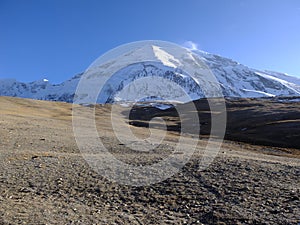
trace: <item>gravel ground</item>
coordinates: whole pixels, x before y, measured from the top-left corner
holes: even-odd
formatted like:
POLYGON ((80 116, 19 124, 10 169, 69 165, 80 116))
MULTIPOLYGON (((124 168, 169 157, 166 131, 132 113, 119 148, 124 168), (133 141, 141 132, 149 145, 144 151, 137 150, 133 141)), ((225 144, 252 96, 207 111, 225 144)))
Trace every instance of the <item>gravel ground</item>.
MULTIPOLYGON (((207 140, 200 140, 196 152, 180 172, 164 181, 148 186, 136 187, 123 185, 109 180, 91 169, 78 150, 72 131, 71 114, 71 106, 63 103, 54 103, 7 98, 0 98, 1 111, 0 182, 0 224, 298 224, 300 220, 300 184, 299 180, 300 170, 300 159, 292 156, 280 155, 280 149, 276 148, 250 145, 232 142, 226 142, 212 164, 205 170, 199 172, 198 167, 202 156, 201 152, 207 140)), ((169 134, 167 144, 163 144, 150 154, 139 152, 128 151, 124 146, 117 142, 108 130, 100 135, 103 141, 117 158, 134 164, 138 160, 150 163, 165 156, 167 152, 172 152, 176 143, 176 135, 169 134)), ((99 126, 105 127, 106 115, 104 110, 100 115, 101 119, 99 126)), ((140 133, 146 128, 138 128, 140 133)))

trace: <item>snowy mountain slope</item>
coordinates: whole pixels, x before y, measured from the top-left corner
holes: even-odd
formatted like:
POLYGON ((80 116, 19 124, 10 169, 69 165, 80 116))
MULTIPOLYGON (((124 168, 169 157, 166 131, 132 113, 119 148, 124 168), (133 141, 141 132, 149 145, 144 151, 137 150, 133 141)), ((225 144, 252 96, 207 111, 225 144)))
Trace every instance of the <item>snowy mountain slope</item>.
POLYGON ((80 78, 81 73, 71 79, 64 82, 60 84, 50 84, 46 79, 35 81, 36 82, 25 83, 19 82, 13 79, 0 79, 0 95, 4 96, 8 96, 25 98, 29 98, 41 100, 60 101, 68 102, 72 102, 76 88, 80 78))
MULTIPOLYGON (((190 98, 195 99, 203 97, 215 97, 216 93, 213 92, 211 87, 220 86, 225 97, 262 97, 285 96, 300 96, 300 79, 282 73, 267 71, 261 71, 249 68, 230 59, 197 50, 193 51, 193 54, 179 55, 173 54, 157 46, 150 45, 126 54, 134 55, 137 60, 145 55, 157 60, 131 64, 119 70, 106 80, 105 75, 102 77, 106 82, 104 88, 100 94, 97 102, 134 101, 149 98, 171 99, 175 101, 187 101, 183 93, 178 92, 178 90, 172 89, 172 85, 167 85, 164 80, 166 79, 180 86, 183 90, 190 98), (216 81, 206 80, 205 76, 199 75, 195 81, 188 73, 178 68, 182 60, 191 62, 191 67, 195 68, 194 57, 198 57, 208 66, 212 73, 216 77, 216 81), (149 82, 154 76, 162 82, 149 82), (138 89, 136 85, 142 77, 147 83, 139 83, 138 89), (200 82, 203 84, 200 89, 196 82, 200 82), (203 90, 206 86, 208 90, 203 90)), ((29 83, 25 83, 19 82, 13 79, 0 79, 0 95, 56 101, 72 102, 78 83, 83 74, 79 74, 72 78, 62 83, 53 85, 46 80, 41 80, 29 83)), ((109 62, 100 69, 106 70, 120 67, 122 64, 126 65, 122 58, 109 62)))
POLYGON ((299 90, 300 86, 300 79, 281 73, 264 71, 261 71, 249 68, 230 59, 225 58, 200 51, 197 50, 196 52, 206 63, 210 68, 217 78, 222 86, 223 90, 224 96, 233 97, 259 97, 282 96, 297 96, 300 94, 299 90))

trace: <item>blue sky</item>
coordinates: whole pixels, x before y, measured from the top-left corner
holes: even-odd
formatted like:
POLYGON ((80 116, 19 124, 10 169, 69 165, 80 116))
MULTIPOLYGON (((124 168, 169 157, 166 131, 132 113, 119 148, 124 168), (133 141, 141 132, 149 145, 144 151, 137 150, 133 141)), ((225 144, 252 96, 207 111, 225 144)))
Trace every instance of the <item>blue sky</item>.
POLYGON ((152 0, 18 0, 0 0, 0 78, 14 78, 26 82, 46 78, 53 83, 59 83, 83 71, 98 57, 110 49, 129 42, 143 40, 162 40, 183 44, 188 41, 196 43, 199 49, 231 58, 248 66, 260 69, 268 69, 300 76, 300 0, 294 0, 152 0))

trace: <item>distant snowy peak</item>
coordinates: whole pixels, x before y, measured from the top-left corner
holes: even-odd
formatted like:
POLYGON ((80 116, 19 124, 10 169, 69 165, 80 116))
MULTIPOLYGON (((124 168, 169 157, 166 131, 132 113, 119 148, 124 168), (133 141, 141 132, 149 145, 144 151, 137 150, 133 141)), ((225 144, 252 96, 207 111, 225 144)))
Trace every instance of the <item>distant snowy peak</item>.
MULTIPOLYGON (((132 83, 134 84, 141 78, 150 82, 145 78, 157 77, 167 79, 183 88, 184 92, 194 99, 205 97, 214 97, 215 93, 208 88, 208 90, 202 90, 201 88, 211 87, 211 82, 200 76, 196 81, 187 73, 179 68, 182 62, 194 62, 195 57, 200 59, 216 78, 216 85, 220 87, 222 92, 225 97, 253 97, 300 96, 300 79, 283 73, 268 71, 262 71, 250 68, 233 60, 198 50, 194 50, 183 55, 181 53, 168 51, 162 47, 151 44, 148 44, 130 52, 126 52, 121 56, 110 61, 95 70, 99 71, 104 80, 106 71, 116 71, 111 78, 108 79, 99 99, 99 102, 107 102, 137 100, 134 98, 149 99, 146 97, 167 99, 171 96, 175 96, 174 101, 184 101, 183 96, 166 86, 165 82, 158 82, 151 84, 141 83, 140 90, 135 86, 129 88, 125 98, 120 94, 125 87, 132 83), (126 56, 129 56, 135 59, 135 63, 128 63, 126 56), (200 89, 196 82, 203 83, 200 89), (161 96, 154 96, 158 92, 161 96), (145 62, 145 58, 150 60, 145 62)), ((19 82, 14 79, 0 79, 0 95, 46 100, 72 102, 74 98, 76 89, 79 81, 82 77, 82 73, 60 84, 51 84, 47 79, 43 79, 28 83, 19 82)), ((199 66, 199 71, 201 71, 200 65, 193 63, 191 67, 199 66)))
POLYGON ((0 79, 0 95, 4 96, 8 96, 34 99, 43 100, 57 101, 72 102, 77 85, 79 81, 80 77, 77 77, 59 84, 52 85, 47 79, 41 79, 33 82, 27 83, 19 82, 14 79, 0 79))

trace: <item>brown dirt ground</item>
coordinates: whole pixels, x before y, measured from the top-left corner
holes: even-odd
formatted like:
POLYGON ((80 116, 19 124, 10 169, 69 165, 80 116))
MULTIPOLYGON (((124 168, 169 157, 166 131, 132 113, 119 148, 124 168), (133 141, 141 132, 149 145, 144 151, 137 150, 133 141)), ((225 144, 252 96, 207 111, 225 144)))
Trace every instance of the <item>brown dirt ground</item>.
MULTIPOLYGON (((269 142, 272 135, 266 140, 268 145, 252 145, 248 143, 225 141, 218 155, 210 166, 201 172, 197 169, 207 142, 206 138, 200 137, 196 151, 190 161, 178 173, 164 181, 148 186, 136 187, 123 185, 111 181, 92 170, 84 159, 75 142, 72 125, 72 104, 0 97, 0 135, 1 139, 0 150, 0 224, 296 224, 300 222, 300 187, 299 183, 300 165, 298 150, 294 148, 274 147, 269 142)), ((152 152, 134 152, 127 149, 117 141, 110 126, 110 106, 96 106, 96 119, 99 136, 107 148, 119 159, 130 164, 147 163, 163 158, 173 150, 178 140, 177 130, 168 132, 165 142, 152 152)), ((244 100, 249 104, 255 104, 248 107, 243 106, 229 107, 229 111, 239 115, 243 109, 249 119, 250 111, 268 112, 278 122, 269 124, 275 137, 273 124, 286 124, 297 120, 285 112, 277 111, 275 117, 269 105, 256 106, 254 101, 244 100), (286 115, 289 122, 283 122, 282 114, 286 115)), ((242 120, 244 124, 235 124, 229 134, 245 127, 249 135, 256 132, 253 128, 253 120, 242 120)), ((133 132, 142 137, 149 135, 148 128, 131 126, 133 132)), ((288 105, 292 111, 299 112, 299 106, 288 105)), ((94 109, 80 106, 76 106, 82 108, 82 113, 94 109)), ((185 138, 196 138, 191 133, 185 138)), ((120 107, 120 112, 127 110, 120 107)), ((233 118, 229 116, 229 122, 233 118)))

